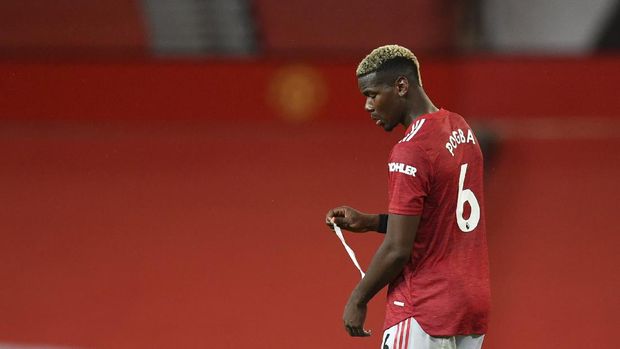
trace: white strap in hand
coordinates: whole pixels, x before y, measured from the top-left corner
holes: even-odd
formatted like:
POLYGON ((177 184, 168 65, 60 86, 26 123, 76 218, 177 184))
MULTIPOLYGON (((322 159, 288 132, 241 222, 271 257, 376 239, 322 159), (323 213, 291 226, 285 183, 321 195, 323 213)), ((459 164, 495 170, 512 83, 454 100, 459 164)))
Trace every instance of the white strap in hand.
POLYGON ((355 253, 352 249, 353 248, 349 247, 345 240, 341 230, 334 222, 333 226, 336 234, 340 240, 352 261, 359 271, 361 275, 362 278, 364 278, 365 274, 361 268, 356 258, 355 253))

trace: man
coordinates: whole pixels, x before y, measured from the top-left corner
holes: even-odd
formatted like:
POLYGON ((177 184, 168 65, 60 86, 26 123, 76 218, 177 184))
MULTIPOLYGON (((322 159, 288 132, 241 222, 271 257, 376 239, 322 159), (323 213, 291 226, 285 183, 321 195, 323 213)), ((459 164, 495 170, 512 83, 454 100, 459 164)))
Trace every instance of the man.
POLYGON ((359 65, 356 73, 360 91, 366 97, 365 108, 377 125, 390 132, 400 123, 406 130, 405 135, 393 148, 388 161, 388 175, 389 215, 366 214, 346 206, 331 209, 326 216, 326 224, 333 229, 333 223, 352 232, 378 231, 385 233, 385 238, 372 260, 364 277, 353 291, 345 307, 343 318, 346 331, 352 336, 369 336, 370 332, 363 329, 369 299, 389 283, 382 348, 404 348, 419 349, 450 348, 469 349, 480 348, 487 329, 490 298, 483 190, 483 161, 478 141, 469 126, 460 115, 435 107, 422 88, 418 60, 409 49, 394 44, 374 49, 359 65))

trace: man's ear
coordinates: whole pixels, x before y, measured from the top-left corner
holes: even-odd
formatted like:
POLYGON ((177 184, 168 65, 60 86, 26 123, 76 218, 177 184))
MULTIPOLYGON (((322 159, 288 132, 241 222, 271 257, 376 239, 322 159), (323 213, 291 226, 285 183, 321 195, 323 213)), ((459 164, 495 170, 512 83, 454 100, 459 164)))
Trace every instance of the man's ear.
POLYGON ((399 76, 396 81, 396 89, 399 96, 402 97, 406 95, 408 91, 409 87, 409 82, 407 77, 405 76, 399 76))

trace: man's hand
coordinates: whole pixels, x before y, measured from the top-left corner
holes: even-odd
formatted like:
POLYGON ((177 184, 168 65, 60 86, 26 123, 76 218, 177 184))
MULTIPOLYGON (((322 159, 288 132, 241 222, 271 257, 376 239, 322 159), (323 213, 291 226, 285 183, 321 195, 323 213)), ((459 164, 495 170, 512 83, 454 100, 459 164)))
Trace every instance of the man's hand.
POLYGON ((379 216, 377 215, 363 213, 357 210, 347 206, 341 206, 329 210, 326 216, 325 222, 328 227, 333 230, 333 225, 334 223, 343 229, 353 232, 364 232, 376 230, 379 224, 379 216))
POLYGON ((344 325, 345 329, 349 334, 350 336, 359 337, 366 337, 371 335, 371 331, 363 329, 367 311, 367 304, 359 304, 355 302, 350 299, 346 305, 343 316, 344 325))
POLYGON ((344 326, 348 333, 353 336, 367 336, 371 333, 363 328, 367 308, 366 304, 386 285, 398 276, 410 259, 418 227, 421 217, 391 214, 389 218, 387 232, 381 245, 375 254, 369 266, 365 275, 352 292, 343 314, 344 326))

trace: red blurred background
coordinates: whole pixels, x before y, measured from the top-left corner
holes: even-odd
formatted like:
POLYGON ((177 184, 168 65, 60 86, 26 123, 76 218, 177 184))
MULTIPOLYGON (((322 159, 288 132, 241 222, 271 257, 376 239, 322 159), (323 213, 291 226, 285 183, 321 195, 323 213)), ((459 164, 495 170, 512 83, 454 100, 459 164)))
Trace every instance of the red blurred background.
MULTIPOLYGON (((347 338, 341 324, 342 308, 358 277, 336 238, 321 224, 327 209, 344 203, 373 213, 386 210, 385 159, 402 131, 385 134, 368 121, 353 73, 358 61, 368 49, 386 42, 399 42, 419 50, 425 89, 437 105, 460 113, 489 138, 486 196, 493 293, 492 324, 483 348, 589 348, 616 348, 609 335, 618 328, 618 230, 615 226, 614 199, 620 195, 620 157, 616 151, 620 143, 620 60, 617 55, 501 55, 481 51, 468 55, 456 54, 452 28, 459 25, 449 14, 458 10, 446 2, 414 1, 400 12, 419 14, 404 30, 390 30, 393 15, 370 16, 380 10, 371 5, 357 17, 348 16, 344 8, 297 7, 270 1, 254 1, 253 12, 262 36, 260 53, 241 57, 160 57, 152 53, 143 11, 137 1, 76 2, 0 2, 0 143, 1 233, 0 342, 28 345, 97 348, 374 348, 380 345, 384 292, 372 300, 367 326, 375 332, 370 339, 347 338), (371 21, 375 30, 366 37, 355 30, 359 21, 371 21), (432 35, 411 35, 422 27, 432 35)), ((382 238, 379 234, 347 236, 365 267, 382 238)))

